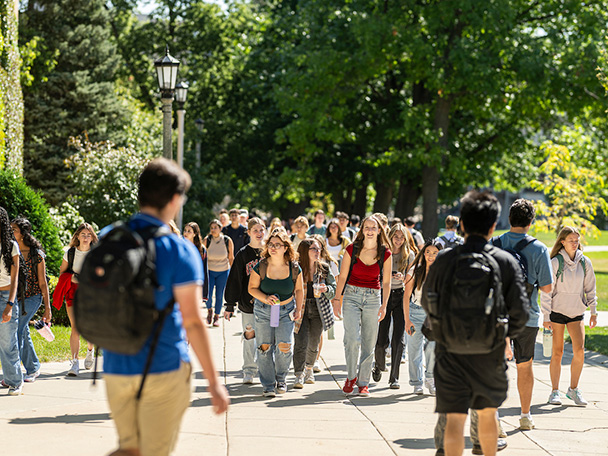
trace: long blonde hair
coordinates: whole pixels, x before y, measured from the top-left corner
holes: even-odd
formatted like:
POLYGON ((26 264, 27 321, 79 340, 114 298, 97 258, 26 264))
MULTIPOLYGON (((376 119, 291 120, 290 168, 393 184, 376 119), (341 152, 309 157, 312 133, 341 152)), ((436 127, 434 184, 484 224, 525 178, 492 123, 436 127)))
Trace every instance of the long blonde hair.
POLYGON ((401 232, 404 236, 404 242, 401 247, 402 253, 400 262, 398 265, 399 272, 405 272, 409 267, 409 258, 411 253, 413 253, 415 257, 418 252, 417 248, 414 244, 413 238, 408 228, 406 228, 402 223, 397 223, 390 229, 389 238, 392 253, 396 254, 396 249, 393 242, 393 239, 397 232, 401 232))
POLYGON ((582 247, 580 241, 581 234, 579 230, 574 227, 570 226, 564 226, 559 233, 550 254, 550 258, 553 258, 557 256, 563 247, 562 241, 566 241, 565 240, 569 234, 575 234, 579 236, 579 243, 577 249, 582 251, 582 247))

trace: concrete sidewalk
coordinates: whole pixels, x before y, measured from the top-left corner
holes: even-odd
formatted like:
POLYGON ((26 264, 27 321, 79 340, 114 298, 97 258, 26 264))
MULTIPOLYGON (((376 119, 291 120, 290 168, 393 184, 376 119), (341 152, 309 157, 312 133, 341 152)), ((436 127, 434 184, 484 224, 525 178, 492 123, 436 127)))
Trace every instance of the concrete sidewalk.
MULTIPOLYGON (((337 321, 335 340, 326 340, 322 351, 323 369, 314 385, 305 385, 304 390, 292 390, 293 374, 288 377, 288 393, 273 399, 262 398, 260 384, 245 386, 241 384, 240 366, 242 362, 240 338, 241 324, 237 315, 234 319, 210 330, 217 366, 231 394, 232 404, 227 414, 213 417, 199 366, 195 367, 192 403, 183 420, 176 455, 268 455, 286 453, 290 455, 434 455, 433 432, 435 421, 433 396, 414 396, 408 382, 407 364, 401 367, 401 390, 389 390, 386 372, 378 385, 371 384, 371 398, 346 398, 340 390, 346 376, 342 336, 342 323, 337 321)), ((104 455, 116 448, 116 435, 106 402, 103 381, 95 388, 91 387, 91 373, 85 371, 79 378, 65 378, 68 367, 68 362, 43 364, 41 377, 34 383, 25 385, 23 397, 6 396, 6 390, 0 390, 0 430, 3 438, 2 453, 9 455, 104 455)), ((524 432, 518 431, 519 403, 516 389, 514 364, 509 367, 510 386, 509 397, 500 411, 503 427, 508 434, 508 447, 500 455, 607 455, 608 449, 608 358, 591 352, 587 356, 580 387, 590 404, 585 408, 576 407, 564 396, 564 405, 558 407, 545 404, 550 392, 548 359, 542 357, 542 347, 537 343, 536 378, 532 410, 537 429, 524 432)), ((569 368, 563 367, 561 387, 564 393, 568 386, 569 368)), ((467 438, 466 454, 470 454, 471 445, 467 438)))

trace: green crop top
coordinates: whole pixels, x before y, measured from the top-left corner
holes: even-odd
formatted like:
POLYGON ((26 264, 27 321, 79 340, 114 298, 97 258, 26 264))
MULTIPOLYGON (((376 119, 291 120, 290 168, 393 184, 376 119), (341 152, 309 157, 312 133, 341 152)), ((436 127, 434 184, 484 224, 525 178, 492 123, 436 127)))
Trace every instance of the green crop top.
MULTIPOLYGON (((294 280, 292 276, 292 269, 290 266, 289 271, 289 276, 284 279, 271 279, 267 276, 262 279, 260 283, 260 290, 269 295, 278 295, 281 302, 282 302, 292 297, 295 289, 294 280)), ((259 262, 253 269, 255 272, 259 274, 259 262)))

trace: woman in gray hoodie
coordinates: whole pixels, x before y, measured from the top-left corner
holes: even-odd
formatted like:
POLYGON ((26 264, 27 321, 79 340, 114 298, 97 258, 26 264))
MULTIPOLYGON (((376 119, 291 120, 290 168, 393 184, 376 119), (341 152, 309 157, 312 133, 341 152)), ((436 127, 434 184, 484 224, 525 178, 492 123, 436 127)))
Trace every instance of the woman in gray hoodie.
POLYGON ((552 385, 552 390, 548 403, 555 405, 562 405, 559 390, 559 383, 564 345, 564 331, 566 326, 572 341, 573 356, 571 364, 571 375, 570 384, 566 396, 580 406, 586 406, 587 402, 583 397, 578 385, 584 362, 584 348, 585 328, 583 318, 587 307, 591 309, 590 328, 596 327, 597 321, 596 307, 597 303, 596 292, 596 280, 591 261, 583 255, 580 243, 580 232, 575 228, 567 226, 560 231, 550 255, 553 272, 554 286, 550 293, 541 292, 541 303, 544 319, 544 327, 553 331, 553 342, 552 355, 550 363, 550 374, 552 385))

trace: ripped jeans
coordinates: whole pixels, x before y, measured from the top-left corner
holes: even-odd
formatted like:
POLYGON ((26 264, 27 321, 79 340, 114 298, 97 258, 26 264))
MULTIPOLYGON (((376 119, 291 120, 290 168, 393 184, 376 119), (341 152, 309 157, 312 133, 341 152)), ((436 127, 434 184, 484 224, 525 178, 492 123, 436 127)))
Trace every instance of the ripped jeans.
POLYGON ((287 374, 292 361, 293 355, 294 323, 288 314, 295 309, 295 300, 280 307, 280 319, 278 328, 270 327, 270 318, 271 306, 263 303, 256 299, 254 303, 254 311, 257 351, 257 362, 260 381, 265 391, 272 391, 277 383, 285 383, 287 374), (261 349, 263 345, 269 345, 266 350, 261 349))

